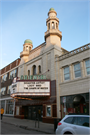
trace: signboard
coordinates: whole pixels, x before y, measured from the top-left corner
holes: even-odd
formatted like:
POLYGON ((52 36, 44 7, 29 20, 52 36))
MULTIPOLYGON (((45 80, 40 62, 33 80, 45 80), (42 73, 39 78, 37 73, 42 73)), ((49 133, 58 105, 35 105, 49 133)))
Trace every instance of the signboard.
POLYGON ((13 83, 11 86, 11 93, 16 93, 17 91, 17 83, 13 83))
POLYGON ((25 76, 21 75, 20 80, 45 80, 46 78, 46 76, 44 75, 29 75, 31 76, 23 75, 25 76))
POLYGON ((15 83, 12 83, 11 90, 11 96, 13 93, 13 96, 18 95, 50 95, 50 81, 30 81, 26 80, 28 81, 19 81, 15 83))

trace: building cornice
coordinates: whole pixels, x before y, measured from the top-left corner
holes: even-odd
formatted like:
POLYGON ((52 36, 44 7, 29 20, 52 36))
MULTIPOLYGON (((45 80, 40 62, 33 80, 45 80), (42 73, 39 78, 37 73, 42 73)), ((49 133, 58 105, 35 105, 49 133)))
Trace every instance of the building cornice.
POLYGON ((47 22, 51 20, 56 20, 59 24, 59 19, 56 17, 50 17, 45 21, 47 22))
POLYGON ((46 38, 51 35, 55 35, 59 36, 62 41, 62 32, 58 30, 54 29, 52 29, 45 32, 45 40, 46 42, 46 38))
POLYGON ((60 61, 67 58, 80 53, 90 49, 90 43, 88 44, 87 44, 76 49, 64 54, 60 56, 59 57, 59 61, 60 61))

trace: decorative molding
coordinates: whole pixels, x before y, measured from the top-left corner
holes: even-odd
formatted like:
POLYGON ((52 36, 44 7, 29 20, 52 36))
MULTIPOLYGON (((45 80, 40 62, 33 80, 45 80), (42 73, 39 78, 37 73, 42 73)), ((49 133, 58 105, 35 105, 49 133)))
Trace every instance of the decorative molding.
POLYGON ((59 57, 59 61, 63 60, 64 59, 72 56, 87 50, 90 49, 90 43, 88 44, 87 44, 81 47, 71 51, 67 53, 60 56, 59 57))

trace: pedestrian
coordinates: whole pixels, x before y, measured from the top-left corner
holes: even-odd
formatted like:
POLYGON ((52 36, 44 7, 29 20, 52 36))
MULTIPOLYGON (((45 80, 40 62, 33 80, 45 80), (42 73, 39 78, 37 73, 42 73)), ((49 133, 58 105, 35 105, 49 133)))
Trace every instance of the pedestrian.
POLYGON ((1 116, 1 121, 3 116, 4 111, 3 106, 0 110, 1 116))

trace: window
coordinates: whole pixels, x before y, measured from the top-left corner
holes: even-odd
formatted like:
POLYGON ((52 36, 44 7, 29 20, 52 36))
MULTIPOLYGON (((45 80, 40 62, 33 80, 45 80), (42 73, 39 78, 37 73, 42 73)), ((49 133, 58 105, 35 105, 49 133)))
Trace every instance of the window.
POLYGON ((50 28, 50 23, 48 23, 48 31, 50 28))
POLYGON ((64 122, 72 124, 73 118, 74 117, 69 117, 65 119, 64 122))
POLYGON ((28 70, 28 76, 30 76, 30 70, 28 70))
POLYGON ((28 51, 28 46, 26 46, 26 51, 28 51))
POLYGON ((14 101, 12 100, 7 100, 6 103, 6 114, 13 114, 14 101))
POLYGON ((2 100, 1 103, 1 108, 2 106, 4 110, 5 108, 5 100, 2 100))
POLYGON ((7 75, 6 73, 3 77, 2 75, 2 82, 6 81, 7 79, 7 75))
POLYGON ((77 124, 77 117, 74 117, 72 124, 78 125, 77 124))
POLYGON ((74 68, 75 78, 80 77, 81 77, 81 72, 80 63, 78 63, 74 65, 74 68))
POLYGON ((46 109, 46 116, 51 117, 51 105, 48 105, 46 109))
POLYGON ((9 86, 8 87, 7 94, 10 94, 11 85, 9 86))
POLYGON ((89 75, 90 73, 90 60, 89 59, 85 61, 86 69, 87 75, 89 75))
POLYGON ((36 75, 36 66, 34 64, 33 69, 33 75, 36 75))
POLYGON ((56 22, 56 29, 58 29, 58 24, 56 22))
POLYGON ((55 29, 55 25, 53 21, 52 24, 52 29, 55 29))
POLYGON ((77 124, 81 126, 84 126, 89 127, 89 117, 78 117, 78 123, 77 124))
POLYGON ((29 47, 29 51, 31 51, 31 47, 29 47))
POLYGON ((39 64, 39 75, 41 72, 41 66, 39 64))
POLYGON ((6 87, 2 87, 4 88, 1 88, 1 95, 5 95, 6 87))
POLYGON ((16 69, 12 71, 11 71, 9 75, 9 79, 12 79, 17 76, 17 69, 16 69))
POLYGON ((64 80, 69 80, 70 78, 69 66, 67 67, 65 67, 64 70, 64 80))

